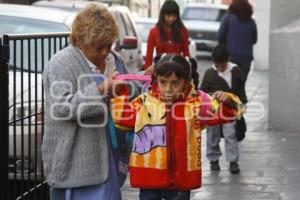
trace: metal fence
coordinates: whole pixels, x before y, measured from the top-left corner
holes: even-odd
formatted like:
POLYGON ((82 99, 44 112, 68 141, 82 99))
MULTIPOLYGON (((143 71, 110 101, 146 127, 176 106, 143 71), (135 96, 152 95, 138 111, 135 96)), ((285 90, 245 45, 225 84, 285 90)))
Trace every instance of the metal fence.
POLYGON ((68 45, 68 41, 69 33, 53 33, 49 34, 11 35, 5 35, 0 38, 0 125, 1 132, 0 137, 0 177, 1 185, 0 189, 1 199, 16 199, 20 200, 27 199, 48 199, 48 190, 42 166, 41 151, 41 146, 44 129, 44 120, 43 116, 44 110, 44 95, 42 83, 42 72, 45 66, 52 55, 63 48, 68 45))

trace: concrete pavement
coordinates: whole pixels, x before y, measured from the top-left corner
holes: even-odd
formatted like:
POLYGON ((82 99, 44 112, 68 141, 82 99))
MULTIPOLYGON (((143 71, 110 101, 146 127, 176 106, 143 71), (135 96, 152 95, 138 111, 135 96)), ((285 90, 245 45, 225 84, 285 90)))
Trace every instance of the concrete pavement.
MULTIPOLYGON (((248 128, 245 139, 240 144, 240 162, 241 174, 232 176, 228 170, 228 164, 225 160, 225 155, 220 160, 221 172, 211 172, 209 168, 209 163, 205 156, 205 140, 206 136, 204 130, 202 144, 203 184, 202 188, 192 191, 192 200, 268 200, 300 200, 300 133, 289 133, 272 131, 267 129, 268 109, 268 73, 254 70, 250 73, 246 88, 249 101, 247 109, 246 120, 248 128)), ((122 191, 124 200, 133 200, 138 199, 138 189, 131 189, 128 180, 122 191)), ((223 139, 220 144, 224 153, 224 142, 223 139)))

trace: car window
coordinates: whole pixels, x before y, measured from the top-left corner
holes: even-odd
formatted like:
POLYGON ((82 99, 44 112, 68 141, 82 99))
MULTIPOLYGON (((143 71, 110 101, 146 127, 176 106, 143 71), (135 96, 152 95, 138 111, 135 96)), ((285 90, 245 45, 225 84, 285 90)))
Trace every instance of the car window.
POLYGON ((121 14, 120 13, 116 13, 115 15, 115 19, 116 19, 118 25, 119 31, 121 38, 123 38, 126 34, 127 36, 127 32, 126 30, 124 21, 121 17, 121 14))
MULTIPOLYGON (((34 71, 41 72, 43 67, 47 63, 50 58, 49 53, 53 51, 60 46, 66 46, 68 42, 67 40, 61 41, 58 39, 55 40, 53 39, 49 41, 47 40, 44 41, 44 45, 42 49, 41 43, 41 39, 37 41, 37 45, 35 48, 35 41, 33 40, 20 42, 19 40, 15 41, 10 41, 10 47, 11 49, 9 66, 18 70, 21 69, 27 71, 34 71), (41 52, 44 52, 43 59, 40 55, 41 52), (39 56, 35 57, 36 52, 39 56), (17 51, 13 51, 14 48, 17 51)), ((0 16, 0 20, 2 23, 0 27, 0 35, 7 34, 20 34, 39 33, 62 32, 67 32, 70 30, 66 25, 58 23, 46 21, 35 19, 29 19, 20 17, 6 16, 0 16)))
POLYGON ((40 20, 32 19, 27 19, 19 17, 4 16, 0 16, 0 21, 2 22, 0 28, 0 35, 7 34, 19 34, 34 33, 55 32, 65 32, 69 31, 68 27, 66 25, 58 23, 40 20))
POLYGON ((141 38, 143 42, 147 42, 149 32, 151 28, 155 26, 155 23, 140 22, 136 22, 137 27, 138 27, 141 38))
POLYGON ((10 41, 10 54, 9 65, 11 69, 21 70, 35 72, 42 72, 43 68, 47 64, 49 59, 50 59, 52 54, 57 51, 61 48, 68 46, 68 39, 66 38, 61 39, 57 38, 53 38, 44 40, 38 39, 35 43, 35 39, 21 41, 19 40, 14 41, 10 41), (43 41, 43 46, 42 44, 43 41))
POLYGON ((214 21, 221 21, 222 18, 226 12, 227 11, 223 9, 211 8, 199 8, 193 7, 195 8, 190 7, 192 8, 186 8, 183 14, 182 18, 185 20, 195 20, 214 21))
POLYGON ((126 29, 127 29, 127 32, 129 36, 136 36, 136 34, 134 28, 130 19, 128 15, 126 14, 122 14, 122 17, 124 21, 126 29))

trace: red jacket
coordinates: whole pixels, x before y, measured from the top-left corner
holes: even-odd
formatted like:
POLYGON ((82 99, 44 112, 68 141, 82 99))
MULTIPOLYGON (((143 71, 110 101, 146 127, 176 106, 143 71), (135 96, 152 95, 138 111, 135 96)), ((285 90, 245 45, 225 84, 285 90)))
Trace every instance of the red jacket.
POLYGON ((162 41, 160 37, 160 33, 159 28, 156 26, 150 30, 147 42, 147 51, 145 61, 145 68, 147 68, 152 64, 154 48, 155 48, 156 52, 156 56, 164 53, 173 53, 180 54, 184 56, 190 56, 189 51, 189 35, 187 29, 183 26, 180 31, 182 38, 183 41, 180 43, 175 43, 172 41, 173 33, 172 31, 166 31, 165 33, 168 41, 162 41))
MULTIPOLYGON (((219 124, 233 119, 237 114, 237 110, 226 107, 214 100, 207 93, 195 91, 191 84, 184 98, 180 99, 172 104, 168 104, 158 98, 159 94, 155 87, 150 92, 141 95, 129 103, 127 96, 121 96, 111 99, 111 106, 112 116, 117 126, 123 129, 134 128, 134 138, 132 151, 130 159, 130 180, 132 187, 143 188, 164 188, 186 190, 198 188, 201 186, 201 129, 207 125, 219 124)), ((232 99, 237 98, 232 95, 232 99)))

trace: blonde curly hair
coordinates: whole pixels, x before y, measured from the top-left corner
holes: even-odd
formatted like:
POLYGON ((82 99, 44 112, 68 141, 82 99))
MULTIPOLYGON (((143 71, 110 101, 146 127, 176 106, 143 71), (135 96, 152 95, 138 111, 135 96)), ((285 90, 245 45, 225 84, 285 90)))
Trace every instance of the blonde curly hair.
POLYGON ((88 3, 88 5, 80 11, 76 16, 72 24, 72 30, 70 36, 70 40, 73 46, 79 47, 86 46, 90 46, 95 44, 98 46, 104 46, 112 44, 118 37, 119 34, 118 27, 114 18, 112 15, 104 5, 100 3, 88 3))

